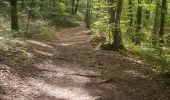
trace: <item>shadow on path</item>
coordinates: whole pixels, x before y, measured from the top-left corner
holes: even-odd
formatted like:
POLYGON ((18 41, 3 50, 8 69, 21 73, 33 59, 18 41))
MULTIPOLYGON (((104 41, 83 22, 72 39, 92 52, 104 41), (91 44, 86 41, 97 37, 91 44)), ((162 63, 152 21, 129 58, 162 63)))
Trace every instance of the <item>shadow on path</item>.
POLYGON ((165 88, 155 80, 152 78, 157 74, 152 70, 150 65, 143 61, 130 54, 122 54, 117 52, 97 50, 94 50, 94 47, 89 43, 90 39, 90 36, 86 35, 86 30, 83 26, 75 28, 60 29, 58 30, 60 41, 56 42, 50 42, 34 40, 27 40, 27 47, 14 48, 12 54, 8 56, 4 53, 4 57, 2 61, 1 69, 4 67, 3 71, 0 70, 1 82, 0 86, 5 87, 5 90, 1 89, 3 98, 10 100, 14 99, 19 100, 23 99, 24 100, 169 100, 170 96, 166 94, 170 93, 169 92, 168 87, 165 88))

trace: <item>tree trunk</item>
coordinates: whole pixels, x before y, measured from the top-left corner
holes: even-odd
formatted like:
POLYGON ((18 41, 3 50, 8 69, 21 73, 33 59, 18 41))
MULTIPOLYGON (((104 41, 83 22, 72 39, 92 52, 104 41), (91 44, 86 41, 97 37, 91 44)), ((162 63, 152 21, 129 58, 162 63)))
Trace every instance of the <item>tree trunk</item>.
POLYGON ((138 4, 137 13, 137 19, 136 32, 134 39, 134 41, 136 45, 140 45, 142 38, 141 32, 142 26, 142 7, 141 3, 142 5, 142 0, 138 0, 138 4))
POLYGON ((75 11, 75 0, 72 0, 72 6, 71 15, 74 15, 75 11))
POLYGON ((132 0, 129 0, 129 18, 130 20, 129 25, 132 29, 133 25, 133 7, 134 5, 132 0))
POLYGON ((85 20, 86 24, 86 28, 89 28, 90 30, 91 26, 91 0, 87 0, 87 4, 86 13, 85 20))
MULTIPOLYGON (((33 16, 32 11, 33 13, 33 9, 34 3, 33 5, 34 1, 35 0, 31 0, 30 8, 29 11, 27 21, 26 32, 28 32, 30 20, 32 16, 33 18, 32 14, 33 16)), ((27 35, 28 35, 28 34, 27 33, 27 35)))
POLYGON ((115 23, 116 18, 115 20, 116 17, 115 16, 116 12, 114 6, 113 8, 113 4, 116 2, 113 0, 107 0, 108 6, 108 13, 110 18, 109 19, 109 25, 110 23, 111 27, 109 27, 109 43, 113 42, 111 41, 112 39, 112 33, 113 35, 112 31, 114 26, 113 27, 113 23, 115 23))
POLYGON ((163 36, 164 38, 164 31, 166 18, 166 14, 167 6, 166 8, 167 4, 167 0, 162 0, 162 4, 161 13, 160 28, 159 35, 160 39, 159 43, 160 41, 160 46, 163 46, 164 40, 163 36))
POLYGON ((114 39, 113 44, 114 50, 120 50, 124 49, 123 42, 122 41, 121 30, 120 25, 120 21, 122 10, 123 4, 123 0, 118 0, 117 3, 116 16, 115 15, 116 19, 115 24, 114 35, 114 39))
POLYGON ((120 21, 122 11, 123 1, 124 0, 118 0, 117 2, 113 0, 108 0, 109 6, 110 23, 111 24, 113 28, 112 27, 113 40, 112 44, 110 45, 112 45, 112 49, 115 50, 121 50, 125 49, 123 45, 121 34, 120 21), (116 9, 113 6, 114 2, 115 3, 117 4, 116 9))
POLYGON ((11 10, 11 30, 18 31, 19 29, 18 22, 17 9, 17 0, 10 0, 11 10))
POLYGON ((152 44, 154 48, 158 43, 159 39, 158 33, 159 35, 158 31, 159 33, 160 26, 159 21, 160 23, 160 6, 161 8, 160 0, 156 0, 156 7, 154 19, 154 23, 152 37, 152 44))
POLYGON ((110 24, 114 24, 116 20, 116 10, 114 6, 113 8, 114 4, 115 2, 116 4, 115 0, 108 0, 109 8, 109 12, 108 12, 110 16, 110 21, 109 19, 110 23, 109 21, 110 24))
POLYGON ((81 0, 77 0, 74 13, 76 16, 78 9, 79 5, 79 1, 81 0))
POLYGON ((133 26, 134 22, 133 15, 133 7, 134 5, 133 0, 129 0, 128 5, 129 3, 129 12, 128 10, 129 14, 128 17, 129 15, 129 25, 127 31, 127 33, 130 37, 131 39, 132 37, 134 24, 133 26))

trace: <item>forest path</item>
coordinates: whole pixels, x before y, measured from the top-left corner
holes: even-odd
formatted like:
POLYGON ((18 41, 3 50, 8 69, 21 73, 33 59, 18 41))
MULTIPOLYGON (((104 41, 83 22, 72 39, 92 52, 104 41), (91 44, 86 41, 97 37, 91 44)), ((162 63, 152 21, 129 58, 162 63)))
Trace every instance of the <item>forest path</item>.
MULTIPOLYGON (((33 40, 28 40, 29 47, 27 47, 28 53, 30 60, 26 59, 22 59, 18 61, 22 67, 20 67, 16 70, 18 74, 14 74, 9 71, 5 71, 6 75, 0 73, 1 79, 0 91, 5 90, 0 95, 5 100, 168 100, 170 96, 167 96, 170 94, 167 87, 163 87, 152 79, 155 73, 150 69, 151 67, 143 61, 138 59, 134 56, 130 54, 123 54, 116 52, 111 51, 95 50, 93 46, 89 43, 90 39, 90 36, 86 34, 87 29, 84 28, 84 26, 73 28, 61 28, 57 30, 60 40, 56 42, 49 42, 33 40)), ((2 66, 7 69, 8 65, 3 65, 2 66)))

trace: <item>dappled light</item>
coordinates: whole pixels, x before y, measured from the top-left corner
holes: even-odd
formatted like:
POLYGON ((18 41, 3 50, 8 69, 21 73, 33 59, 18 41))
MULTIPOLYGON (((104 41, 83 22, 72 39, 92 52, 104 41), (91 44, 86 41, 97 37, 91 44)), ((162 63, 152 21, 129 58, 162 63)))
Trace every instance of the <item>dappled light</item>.
POLYGON ((130 71, 125 71, 125 73, 126 73, 133 76, 133 77, 137 77, 146 78, 148 77, 142 74, 142 73, 134 71, 135 70, 128 70, 130 71))
POLYGON ((45 94, 56 97, 57 98, 63 98, 67 100, 95 100, 96 98, 92 96, 89 96, 91 95, 87 93, 89 92, 84 89, 80 87, 61 87, 53 85, 48 84, 43 81, 39 80, 29 80, 30 85, 32 85, 34 89, 38 90, 45 93, 45 94))
POLYGON ((0 37, 0 41, 1 41, 6 39, 4 37, 0 37))
POLYGON ((83 42, 79 42, 67 43, 58 44, 56 45, 68 46, 76 44, 79 44, 89 42, 87 41, 81 41, 83 42))
POLYGON ((28 42, 36 45, 45 47, 49 48, 53 48, 53 47, 45 43, 37 41, 32 40, 28 40, 28 42))
POLYGON ((170 32, 170 3, 166 0, 84 0, 0 0, 0 100, 170 100, 170 34, 167 32, 170 32))
MULTIPOLYGON (((68 29, 62 29, 67 32, 64 34, 62 33, 58 35, 62 37, 60 42, 54 42, 48 43, 44 41, 29 40, 25 41, 28 42, 29 46, 21 45, 16 49, 22 52, 17 53, 13 52, 14 57, 4 58, 11 63, 14 59, 15 63, 10 64, 5 62, 4 63, 0 68, 0 74, 1 80, 0 80, 4 95, 3 94, 3 99, 9 99, 11 98, 29 100, 33 99, 42 100, 81 100, 113 100, 113 98, 122 99, 124 100, 128 98, 134 100, 132 99, 138 97, 143 100, 141 94, 145 95, 149 99, 156 98, 161 95, 164 95, 160 92, 164 89, 160 88, 156 81, 147 81, 152 78, 151 73, 155 73, 150 70, 149 64, 145 64, 145 61, 140 60, 136 57, 132 55, 127 54, 123 55, 119 52, 105 51, 100 50, 96 51, 93 49, 96 47, 91 47, 88 40, 90 37, 83 36, 82 29, 85 30, 87 29, 81 28, 81 30, 77 30, 79 34, 74 34, 75 30, 71 31, 68 31, 68 29), (72 37, 68 38, 63 38, 71 36, 69 35, 72 34, 72 37), (78 37, 82 35, 82 38, 78 37), (147 65, 148 69, 145 68, 147 65), (156 96, 152 96, 156 94, 156 96)), ((7 43, 4 47, 11 47, 7 43)))
POLYGON ((135 63, 141 64, 145 63, 143 61, 133 57, 127 57, 125 58, 135 63))
POLYGON ((50 53, 37 50, 34 51, 36 52, 46 56, 52 56, 54 55, 50 53))

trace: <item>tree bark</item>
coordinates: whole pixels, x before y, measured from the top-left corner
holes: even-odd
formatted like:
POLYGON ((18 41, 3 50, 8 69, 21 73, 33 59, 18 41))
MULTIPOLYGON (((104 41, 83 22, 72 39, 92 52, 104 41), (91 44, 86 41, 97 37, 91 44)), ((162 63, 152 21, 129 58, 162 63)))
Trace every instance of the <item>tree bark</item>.
POLYGON ((78 10, 79 5, 79 1, 81 0, 77 0, 76 3, 74 14, 76 15, 78 10))
POLYGON ((11 10, 11 30, 18 31, 19 29, 18 22, 17 9, 17 0, 10 0, 11 10))
POLYGON ((85 20, 86 24, 86 28, 89 28, 90 30, 91 26, 91 0, 87 0, 87 4, 86 13, 85 20))
POLYGON ((134 12, 133 8, 134 4, 133 0, 129 0, 128 2, 129 8, 128 6, 129 12, 128 10, 129 14, 128 17, 129 15, 129 25, 127 30, 127 34, 130 36, 131 40, 134 32, 133 31, 134 26, 134 22, 133 15, 134 17, 133 10, 134 12))
POLYGON ((167 6, 166 8, 167 4, 167 0, 162 0, 161 14, 160 27, 159 35, 160 39, 159 44, 160 42, 160 46, 163 46, 164 41, 164 37, 163 39, 164 35, 164 31, 166 18, 166 14, 167 6))
POLYGON ((159 25, 160 19, 160 13, 161 11, 160 6, 161 8, 160 0, 156 0, 156 7, 154 19, 154 23, 152 35, 152 44, 154 48, 158 43, 159 41, 159 35, 158 37, 159 32, 158 34, 160 27, 160 23, 159 25))
POLYGON ((123 0, 118 0, 117 3, 116 18, 115 25, 114 34, 113 49, 116 50, 121 50, 125 49, 123 45, 123 43, 121 34, 120 21, 122 10, 123 4, 123 0))
POLYGON ((113 41, 111 45, 112 45, 112 49, 115 50, 121 50, 125 49, 123 43, 121 34, 120 21, 122 10, 123 4, 123 0, 118 0, 117 2, 113 0, 108 0, 109 6, 110 23, 112 27, 113 41), (117 5, 116 7, 113 7, 114 3, 118 4, 117 5))
POLYGON ((70 1, 72 2, 72 6, 71 15, 74 15, 75 11, 75 0, 70 1))
POLYGON ((134 41, 136 45, 140 45, 142 38, 141 32, 142 26, 142 7, 141 3, 142 5, 142 0, 138 0, 138 4, 137 13, 137 19, 136 32, 135 36, 133 41, 134 41))

